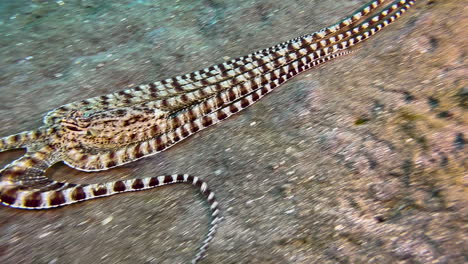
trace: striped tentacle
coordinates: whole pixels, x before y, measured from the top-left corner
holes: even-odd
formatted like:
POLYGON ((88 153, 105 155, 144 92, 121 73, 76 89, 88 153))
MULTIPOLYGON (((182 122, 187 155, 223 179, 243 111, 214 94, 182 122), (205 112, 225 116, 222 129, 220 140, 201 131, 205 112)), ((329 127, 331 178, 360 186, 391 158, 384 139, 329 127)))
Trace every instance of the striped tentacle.
POLYGON ((318 42, 314 42, 309 40, 304 39, 300 42, 294 43, 287 49, 275 52, 257 61, 243 65, 242 69, 233 70, 226 73, 230 77, 220 82, 210 85, 201 85, 202 88, 176 96, 154 101, 148 103, 152 107, 163 109, 170 111, 175 111, 186 106, 195 104, 193 102, 201 101, 213 95, 218 94, 222 91, 238 85, 266 74, 285 65, 289 65, 312 53, 319 53, 324 52, 326 56, 329 52, 338 52, 346 48, 345 46, 340 44, 349 40, 363 32, 386 17, 392 12, 404 6, 407 1, 397 1, 397 3, 390 5, 376 16, 367 19, 357 26, 337 35, 327 38, 325 38, 318 42))
MULTIPOLYGON (((210 226, 208 232, 192 262, 195 263, 203 257, 217 229, 218 224, 221 219, 219 214, 218 203, 215 198, 215 194, 209 189, 207 184, 200 178, 185 174, 170 175, 137 179, 116 181, 102 184, 89 184, 85 185, 77 184, 73 184, 48 180, 45 176, 37 177, 42 179, 41 185, 32 186, 30 183, 24 186, 22 181, 13 181, 8 177, 0 182, 0 202, 4 205, 15 208, 28 209, 47 209, 64 206, 84 201, 113 195, 121 193, 146 190, 155 188, 166 185, 180 183, 186 183, 197 187, 208 203, 211 214, 210 226), (47 185, 43 184, 46 180, 47 185), (48 188, 43 187, 48 186, 48 188)), ((8 171, 7 175, 11 176, 8 171)))
MULTIPOLYGON (((151 144, 160 151, 162 151, 168 148, 200 130, 215 124, 239 112, 259 100, 274 89, 301 72, 324 63, 335 58, 348 54, 352 50, 342 50, 312 61, 312 63, 291 65, 290 70, 287 74, 275 75, 265 75, 265 77, 256 88, 246 95, 226 102, 224 107, 212 111, 189 122, 183 124, 172 131, 161 136, 155 139, 150 140, 149 144, 151 144)), ((376 33, 392 23, 411 7, 417 1, 413 0, 408 1, 400 0, 401 5, 400 8, 391 8, 396 11, 391 15, 387 15, 380 22, 361 34, 354 37, 343 43, 343 49, 352 47, 366 40, 376 33)), ((132 147, 132 149, 138 149, 138 144, 132 147)), ((208 106, 209 109, 215 109, 215 106, 208 106)))
POLYGON ((229 105, 256 91, 261 90, 262 95, 258 97, 255 94, 251 96, 255 102, 265 95, 265 86, 271 85, 272 87, 276 87, 293 77, 301 72, 330 60, 349 53, 344 51, 338 53, 327 55, 323 52, 310 54, 307 58, 295 63, 281 68, 243 84, 234 87, 202 102, 192 106, 177 113, 170 117, 167 121, 169 131, 142 142, 135 143, 118 150, 103 151, 95 154, 83 153, 79 150, 72 150, 62 156, 63 161, 69 166, 82 171, 99 171, 122 165, 144 157, 156 154, 165 150, 191 135, 230 116, 230 112, 235 113, 246 107, 245 103, 249 100, 243 100, 241 105, 245 107, 239 108, 229 105), (216 116, 215 112, 224 107, 224 109, 218 113, 220 119, 213 119, 212 116, 216 116))
MULTIPOLYGON (((329 55, 305 65, 299 67, 292 71, 287 75, 281 75, 278 79, 273 79, 268 83, 263 84, 260 88, 256 89, 247 95, 215 111, 212 111, 189 122, 182 123, 171 131, 155 138, 151 139, 146 142, 134 144, 126 148, 121 156, 126 159, 119 159, 120 165, 140 158, 158 153, 167 149, 188 137, 235 114, 253 104, 269 93, 275 88, 279 86, 294 76, 304 71, 338 57, 348 54, 353 51, 344 51, 329 55), (153 152, 150 150, 156 150, 153 152)), ((105 166, 103 163, 101 166, 105 166)))
MULTIPOLYGON (((383 4, 386 0, 375 0, 368 3, 349 16, 332 26, 320 30, 311 34, 305 35, 301 37, 290 40, 268 48, 257 51, 245 56, 233 59, 229 61, 206 68, 202 70, 153 83, 154 86, 164 94, 158 96, 161 97, 188 91, 202 87, 190 85, 189 87, 183 87, 185 86, 205 80, 209 83, 217 83, 231 77, 224 74, 229 71, 241 68, 247 64, 256 61, 259 63, 263 63, 264 57, 274 53, 285 49, 295 51, 294 47, 290 45, 304 38, 308 38, 310 42, 318 41, 331 36, 335 34, 339 31, 350 27, 370 14, 374 10, 383 4), (216 80, 209 80, 210 77, 216 77, 216 80)), ((142 87, 147 89, 147 86, 142 87)))
POLYGON ((312 41, 318 42, 323 39, 327 37, 332 37, 331 34, 336 35, 357 24, 357 23, 372 14, 371 12, 383 6, 384 3, 389 0, 375 0, 369 2, 350 15, 333 25, 322 29, 318 31, 311 34, 307 34, 290 40, 276 45, 272 47, 254 52, 253 54, 262 54, 283 49, 291 49, 295 43, 303 43, 305 39, 312 41))
POLYGON ((352 26, 370 14, 374 10, 381 6, 387 0, 376 0, 368 3, 349 16, 332 26, 323 29, 317 32, 287 41, 266 49, 260 50, 246 56, 237 58, 227 62, 212 66, 202 70, 152 83, 140 85, 132 89, 129 89, 105 96, 92 98, 65 105, 49 112, 44 119, 44 123, 51 124, 61 117, 70 109, 79 109, 88 110, 92 109, 91 105, 98 105, 102 107, 117 107, 121 101, 133 101, 135 104, 138 101, 151 100, 183 93, 204 87, 210 84, 215 84, 233 77, 226 73, 231 71, 242 72, 246 64, 251 63, 255 63, 261 66, 266 63, 265 58, 286 49, 286 52, 295 50, 294 47, 298 43, 309 42, 317 42, 328 37, 332 42, 338 40, 332 36, 352 26))
MULTIPOLYGON (((103 170, 121 165, 162 151, 166 149, 192 134, 212 124, 208 115, 261 88, 270 82, 283 77, 287 80, 305 70, 329 60, 345 54, 346 52, 337 53, 322 59, 320 59, 330 53, 330 47, 319 52, 313 53, 304 58, 300 61, 295 62, 258 77, 252 80, 233 87, 221 93, 198 104, 194 105, 175 114, 167 121, 169 130, 180 129, 175 132, 171 131, 155 137, 146 141, 130 145, 117 151, 105 151, 95 154, 83 153, 79 150, 73 150, 65 154, 63 158, 65 163, 71 167, 85 171, 96 171, 103 170), (181 125, 190 123, 190 127, 185 127, 181 125)), ((225 114, 226 109, 218 113, 222 116, 225 114)), ((230 111, 235 111, 234 106, 230 106, 230 111)), ((221 116, 218 121, 225 119, 229 114, 223 118, 221 116)), ((282 81, 273 85, 278 85, 284 82, 282 81)), ((243 101, 241 106, 245 106, 245 101, 243 101)), ((253 94, 254 102, 256 96, 253 94)))
POLYGON ((360 25, 352 29, 354 30, 352 31, 361 32, 361 33, 351 38, 347 41, 342 42, 338 44, 338 48, 346 48, 348 49, 368 39, 377 33, 397 20, 403 14, 416 3, 417 0, 397 0, 387 6, 384 10, 377 15, 367 19, 360 25))
MULTIPOLYGON (((107 95, 89 99, 79 102, 76 104, 91 105, 96 108, 94 100, 101 101, 96 104, 103 109, 107 109, 100 104, 108 105, 110 101, 121 101, 122 106, 132 104, 131 100, 138 100, 141 102, 132 102, 135 104, 143 102, 145 107, 164 109, 170 111, 175 111, 197 102, 205 99, 231 87, 259 76, 289 63, 297 58, 316 51, 321 47, 314 43, 309 43, 309 45, 296 50, 284 50, 276 52, 274 56, 272 55, 263 58, 256 61, 250 62, 235 70, 228 71, 225 75, 223 81, 213 80, 211 84, 200 81, 198 83, 199 89, 194 89, 190 92, 186 92, 180 95, 174 95, 171 97, 164 97, 157 100, 150 100, 150 98, 141 99, 144 90, 151 90, 155 87, 149 84, 142 88, 133 91, 132 94, 127 90, 107 95), (123 95, 128 98, 123 101, 118 98, 123 95)), ((72 105, 66 105, 48 113, 44 119, 44 123, 53 123, 62 118, 66 111, 73 109, 72 105)), ((82 111, 87 110, 85 107, 82 111)))
POLYGON ((283 57, 290 52, 294 52, 299 50, 292 45, 307 37, 307 42, 312 43, 327 38, 331 38, 340 31, 351 27, 359 21, 370 15, 371 12, 382 5, 386 0, 378 0, 372 1, 338 23, 314 33, 290 40, 272 47, 257 51, 248 55, 241 57, 194 72, 145 85, 141 85, 136 88, 128 90, 128 93, 132 93, 136 90, 151 91, 154 93, 151 97, 158 98, 176 95, 204 87, 211 84, 216 84, 225 80, 233 78, 243 73, 243 69, 245 70, 247 64, 257 63, 259 67, 269 62, 277 57, 283 57), (231 71, 236 71, 238 75, 232 75, 231 71))
POLYGON ((151 102, 147 103, 153 107, 170 111, 176 111, 188 105, 192 105, 198 101, 202 101, 214 95, 221 95, 232 88, 253 80, 257 78, 263 78, 263 76, 277 69, 288 68, 293 64, 312 54, 317 54, 317 57, 312 59, 318 59, 322 55, 324 56, 334 52, 339 52, 350 47, 347 43, 351 43, 367 34, 366 31, 372 30, 372 26, 389 17, 392 12, 405 6, 409 1, 402 0, 390 5, 376 16, 369 18, 357 26, 345 32, 338 35, 341 40, 337 43, 335 37, 322 39, 319 43, 310 42, 304 43, 296 43, 293 51, 286 52, 286 50, 276 53, 276 57, 265 58, 261 66, 251 63, 244 65, 245 68, 250 70, 239 72, 232 71, 232 77, 215 85, 208 85, 203 88, 177 96, 151 102))
POLYGON ((171 131, 155 137, 144 142, 132 144, 117 152, 112 151, 93 155, 86 155, 87 163, 77 163, 73 161, 82 159, 82 157, 64 158, 66 164, 77 169, 87 171, 98 171, 121 165, 163 151, 200 130, 219 122, 249 106, 280 85, 298 74, 306 70, 343 55, 348 54, 347 50, 366 40, 379 31, 392 23, 404 13, 415 1, 400 0, 393 3, 400 3, 399 8, 390 6, 379 15, 371 19, 380 22, 371 24, 364 26, 359 26, 366 30, 349 39, 329 47, 324 48, 300 58, 284 66, 257 77, 252 80, 232 87, 210 98, 172 115, 168 122, 171 131), (390 8, 395 11, 391 14, 386 10, 390 8))
POLYGON ((349 53, 346 49, 353 47, 369 38, 396 20, 409 8, 417 1, 413 0, 399 0, 390 5, 378 15, 365 22, 358 27, 360 34, 338 44, 333 48, 326 48, 311 54, 309 54, 287 65, 256 78, 249 83, 245 83, 235 86, 220 94, 190 108, 175 116, 173 119, 183 119, 174 121, 174 133, 160 136, 161 139, 158 145, 160 149, 166 149, 160 146, 165 145, 169 146, 208 126, 216 123, 249 106, 274 89, 291 78, 300 73, 311 68, 333 59, 349 53))
POLYGON ((34 142, 40 141, 46 138, 50 134, 52 129, 48 128, 40 128, 36 130, 20 132, 20 133, 0 138, 0 152, 8 150, 21 148, 25 148, 29 145, 34 142))
POLYGON ((35 188, 42 185, 42 182, 45 182, 43 175, 46 169, 54 163, 56 158, 53 154, 55 150, 53 146, 46 145, 34 152, 29 152, 20 158, 12 162, 0 170, 0 180, 5 186, 13 184, 17 182, 21 182, 23 187, 31 187, 35 188))
MULTIPOLYGON (((397 9, 403 6, 408 1, 396 1, 389 5, 375 15, 371 14, 370 12, 366 12, 364 17, 360 12, 358 16, 360 23, 354 23, 349 25, 351 27, 345 28, 336 34, 329 38, 325 38, 319 41, 317 41, 317 45, 322 48, 328 47, 332 47, 355 37, 359 34, 365 31, 370 27, 375 24, 383 20, 384 18, 397 9)), ((295 44, 300 48, 307 47, 307 43, 303 43, 305 42, 300 40, 295 44)))
MULTIPOLYGON (((307 38, 309 42, 319 41, 323 39, 331 37, 336 34, 341 30, 351 27, 359 21, 368 16, 374 10, 381 6, 386 0, 376 0, 368 3, 349 16, 332 26, 320 30, 311 34, 305 35, 301 37, 293 39, 265 49, 259 50, 243 57, 239 57, 223 63, 211 66, 202 70, 156 82, 149 85, 143 85, 141 88, 145 91, 150 86, 159 91, 157 98, 175 95, 203 87, 207 84, 215 84, 227 79, 232 78, 227 72, 234 70, 240 71, 246 64, 256 62, 261 66, 267 63, 264 58, 271 55, 282 56, 274 53, 284 50, 288 51, 297 51, 292 44, 307 38), (204 84, 200 83, 205 80, 204 84)), ((134 92, 131 88, 128 92, 134 92)))
POLYGON ((246 89, 243 91, 252 91, 240 98, 230 100, 226 98, 231 103, 225 103, 221 109, 217 109, 214 105, 206 104, 199 106, 199 110, 194 111, 195 108, 190 108, 183 113, 176 115, 169 121, 173 126, 171 131, 142 142, 132 144, 117 151, 102 152, 97 154, 80 154, 78 151, 69 153, 70 157, 63 157, 65 163, 69 166, 82 171, 98 171, 122 165, 163 151, 167 149, 193 134, 207 127, 215 124, 251 105, 280 85, 296 75, 308 69, 319 65, 330 60, 344 55, 350 53, 350 51, 344 51, 340 53, 336 53, 297 67, 288 74, 282 75, 278 75, 278 77, 265 77, 270 81, 256 85, 254 90, 246 89), (190 121, 182 121, 190 118, 190 121), (206 112, 201 115, 201 111, 206 112), (197 115, 194 113, 200 111, 197 115))
POLYGON ((372 16, 371 11, 381 7, 386 1, 382 0, 380 1, 373 1, 364 6, 352 15, 331 27, 324 29, 324 33, 315 33, 296 38, 290 41, 277 45, 279 47, 276 50, 286 49, 290 51, 293 50, 299 50, 303 48, 308 48, 312 43, 317 44, 318 48, 332 47, 341 42, 349 39, 363 31, 367 28, 383 19, 390 13, 406 4, 409 1, 394 1, 393 4, 389 5, 376 16, 372 16), (317 34, 323 34, 323 38, 316 38, 317 34), (330 32, 331 30, 334 34, 327 38, 330 32))
POLYGON ((288 74, 273 78, 267 83, 262 84, 261 86, 250 93, 239 98, 219 109, 211 111, 207 111, 208 113, 189 122, 185 123, 171 131, 157 138, 152 140, 159 150, 162 151, 168 148, 193 134, 194 134, 203 129, 220 122, 248 107, 253 104, 297 74, 336 58, 350 53, 353 51, 344 51, 332 54, 321 58, 310 63, 299 66, 288 74))
MULTIPOLYGON (((366 17, 370 12, 378 7, 387 0, 377 0, 370 2, 362 7, 357 11, 334 25, 304 36, 287 41, 271 47, 254 52, 245 56, 239 57, 223 63, 211 66, 201 70, 175 77, 152 83, 150 86, 155 88, 159 92, 157 98, 173 95, 175 95, 203 87, 200 82, 204 80, 208 83, 215 84, 231 77, 224 73, 237 69, 242 68, 245 64, 257 61, 261 63, 265 56, 268 56, 273 53, 285 49, 290 49, 290 44, 295 42, 300 39, 306 37, 313 41, 318 41, 330 36, 340 30, 350 27, 364 17, 366 17), (215 77, 216 79, 210 78, 215 77)), ((148 85, 142 85, 142 90, 147 90, 148 85)), ((129 89, 129 93, 135 90, 129 89)))
MULTIPOLYGON (((304 56, 290 62, 280 67, 274 67, 262 74, 246 81, 237 83, 233 85, 229 88, 216 94, 202 101, 201 102, 181 111, 173 116, 169 121, 169 128, 176 128, 180 124, 192 121, 196 118, 209 114, 244 97, 261 88, 272 80, 285 76, 291 78, 300 72, 298 69, 305 65, 316 66, 322 62, 321 59, 333 53, 331 48, 326 48, 304 56), (298 71, 297 73, 291 74, 294 71, 298 71)), ((347 53, 337 53, 337 55, 330 58, 335 58, 347 53)))
POLYGON ((52 153, 54 153, 53 147, 49 146, 45 146, 36 152, 31 153, 29 152, 20 158, 12 162, 0 171, 0 201, 5 205, 13 207, 31 207, 39 205, 35 202, 39 199, 40 193, 57 189, 63 187, 63 184, 58 183, 50 179, 45 176, 45 170, 51 166, 54 162, 52 153))
POLYGON ((213 97, 173 115, 168 124, 173 130, 144 142, 132 144, 117 152, 112 151, 93 155, 86 155, 87 163, 77 163, 73 160, 83 160, 83 157, 63 158, 66 164, 77 169, 87 171, 98 171, 121 165, 165 150, 191 135, 209 126, 217 123, 236 113, 257 101, 276 87, 293 77, 302 72, 337 57, 347 54, 346 50, 367 39, 394 21, 408 8, 415 2, 406 0, 407 4, 402 6, 393 15, 388 14, 379 23, 367 28, 367 31, 337 45, 338 51, 331 52, 332 48, 321 49, 294 62, 240 85, 235 86, 213 97))

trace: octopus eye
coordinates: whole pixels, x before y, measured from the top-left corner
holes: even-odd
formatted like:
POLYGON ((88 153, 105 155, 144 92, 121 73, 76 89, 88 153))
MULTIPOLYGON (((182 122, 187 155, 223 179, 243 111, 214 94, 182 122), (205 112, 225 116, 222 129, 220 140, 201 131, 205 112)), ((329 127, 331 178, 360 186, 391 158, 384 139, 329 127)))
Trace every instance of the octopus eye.
POLYGON ((95 129, 90 128, 86 131, 86 135, 89 136, 96 136, 98 135, 98 131, 95 129))
POLYGON ((79 132, 82 130, 80 129, 79 128, 75 126, 68 125, 64 127, 71 131, 79 132))
POLYGON ((76 121, 77 125, 84 128, 88 127, 90 124, 90 119, 86 118, 77 118, 76 121))

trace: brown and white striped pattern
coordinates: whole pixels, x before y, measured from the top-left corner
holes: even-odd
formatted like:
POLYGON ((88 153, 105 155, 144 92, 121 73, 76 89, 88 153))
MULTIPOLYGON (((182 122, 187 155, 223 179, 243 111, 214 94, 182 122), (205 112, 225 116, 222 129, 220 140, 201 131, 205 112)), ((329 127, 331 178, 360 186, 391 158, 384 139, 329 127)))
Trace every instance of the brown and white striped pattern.
POLYGON ((199 178, 185 174, 175 174, 173 175, 161 176, 146 178, 116 181, 100 184, 73 184, 42 179, 48 183, 37 190, 24 190, 22 186, 10 185, 4 181, 0 182, 1 193, 0 198, 3 204, 14 208, 29 209, 48 209, 71 204, 87 200, 114 195, 120 193, 145 190, 176 183, 184 183, 191 184, 199 189, 200 193, 204 196, 209 205, 211 219, 208 232, 192 262, 195 263, 202 258, 208 247, 209 243, 213 238, 217 228, 218 224, 221 219, 219 215, 218 203, 215 198, 215 194, 210 190, 205 182, 199 178))
POLYGON ((207 184, 198 178, 184 174, 170 175, 97 184, 76 184, 55 181, 45 176, 45 171, 56 162, 62 161, 74 168, 85 171, 106 170, 163 151, 195 133, 219 122, 248 107, 282 84, 302 72, 353 51, 353 47, 369 38, 396 20, 414 4, 416 0, 396 0, 385 6, 388 0, 376 0, 370 2, 348 17, 334 25, 312 34, 302 36, 230 61, 188 74, 118 92, 65 105, 51 111, 44 117, 44 125, 36 130, 0 138, 0 151, 16 148, 27 148, 28 152, 24 156, 9 164, 0 171, 0 202, 7 206, 24 209, 47 209, 126 192, 144 190, 175 183, 188 183, 197 187, 209 203, 212 219, 208 233, 192 263, 202 258, 215 232, 220 218, 214 193, 209 190, 207 184))
MULTIPOLYGON (((141 85, 134 88, 114 93, 107 95, 88 99, 62 106, 48 113, 44 120, 48 124, 53 123, 57 118, 61 118, 70 109, 78 109, 76 108, 91 109, 96 106, 103 107, 110 107, 121 106, 123 102, 131 102, 147 100, 151 100, 184 93, 202 87, 206 91, 206 86, 215 84, 227 79, 234 78, 233 73, 237 71, 246 71, 249 63, 257 63, 259 67, 269 62, 272 56, 278 56, 283 57, 291 51, 298 51, 297 46, 302 43, 317 44, 319 40, 329 37, 333 34, 352 27, 358 21, 369 16, 372 11, 382 6, 385 0, 381 0, 370 2, 348 17, 336 24, 312 34, 303 36, 263 50, 258 51, 246 56, 242 57, 198 71, 157 82, 141 85)), ((314 46, 316 50, 319 46, 314 46)))

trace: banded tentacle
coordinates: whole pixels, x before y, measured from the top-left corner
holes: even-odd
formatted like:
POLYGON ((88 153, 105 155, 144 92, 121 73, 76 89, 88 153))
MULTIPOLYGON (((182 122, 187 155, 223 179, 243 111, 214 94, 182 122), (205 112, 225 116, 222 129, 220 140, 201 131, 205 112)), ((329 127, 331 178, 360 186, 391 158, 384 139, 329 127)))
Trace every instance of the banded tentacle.
POLYGON ((187 106, 206 99, 230 88, 266 74, 274 70, 298 61, 310 54, 317 53, 315 54, 338 52, 343 49, 348 48, 341 44, 365 31, 374 24, 386 18, 389 14, 403 6, 407 1, 402 0, 388 7, 378 15, 368 19, 355 27, 337 35, 322 39, 318 42, 306 41, 291 44, 293 48, 284 49, 270 54, 257 61, 250 62, 237 69, 226 72, 223 81, 213 80, 212 84, 204 83, 202 81, 198 82, 199 89, 194 89, 189 92, 186 92, 180 95, 175 95, 148 102, 151 107, 172 111, 176 111, 187 106))
POLYGON ((173 134, 163 135, 159 138, 159 142, 155 143, 156 147, 160 150, 164 150, 169 146, 192 134, 197 132, 201 129, 216 123, 245 108, 257 101, 272 90, 301 72, 321 64, 335 58, 350 53, 346 49, 350 48, 366 40, 396 20, 409 8, 416 2, 414 1, 398 1, 406 3, 397 7, 392 6, 387 10, 395 10, 393 14, 389 15, 388 11, 384 11, 380 16, 372 18, 373 22, 380 21, 380 23, 368 23, 368 25, 363 27, 366 31, 338 45, 338 51, 330 53, 325 50, 312 54, 308 55, 301 59, 281 68, 257 78, 250 83, 233 87, 227 91, 183 111, 180 115, 176 115, 175 119, 181 118, 189 121, 184 123, 181 119, 173 122, 180 125, 174 125, 173 134), (290 71, 285 71, 287 66, 290 71))
MULTIPOLYGON (((233 77, 226 73, 232 70, 241 70, 247 63, 258 62, 260 66, 267 63, 264 58, 271 55, 280 57, 285 55, 279 55, 274 53, 286 50, 286 53, 290 51, 298 51, 292 44, 306 38, 308 42, 312 43, 330 37, 339 31, 351 27, 359 21, 368 16, 374 10, 380 7, 386 0, 376 0, 368 3, 349 16, 337 23, 313 33, 296 38, 290 40, 265 49, 259 50, 248 55, 236 58, 229 61, 206 68, 202 70, 171 78, 161 81, 153 83, 154 87, 158 89, 162 94, 158 94, 158 98, 174 94, 175 95, 203 87, 200 82, 204 80, 211 84, 214 84, 233 77), (210 80, 213 76, 215 78, 210 80)), ((141 88, 148 88, 146 86, 141 88)))
POLYGON ((354 13, 332 26, 323 29, 317 32, 293 39, 266 49, 260 50, 251 54, 198 71, 153 83, 140 85, 132 89, 129 89, 105 96, 92 98, 65 105, 49 112, 44 119, 45 124, 51 124, 62 117, 64 113, 71 109, 92 109, 91 106, 110 107, 108 108, 116 107, 119 103, 127 101, 130 105, 143 101, 151 100, 183 93, 204 87, 211 84, 215 84, 240 74, 248 68, 245 64, 254 63, 262 67, 268 60, 275 56, 283 56, 291 51, 298 51, 294 48, 298 43, 313 43, 328 37, 333 42, 333 34, 352 26, 369 15, 374 10, 380 7, 387 0, 377 0, 369 2, 354 13))
POLYGON ((131 144, 118 150, 105 151, 94 154, 84 153, 78 149, 74 149, 65 154, 63 157, 64 162, 71 167, 84 171, 97 171, 104 170, 122 165, 163 151, 195 133, 201 130, 217 123, 236 113, 257 101, 277 87, 294 76, 312 67, 314 67, 332 59, 348 54, 351 51, 343 51, 343 52, 328 55, 304 65, 298 66, 292 71, 287 74, 277 75, 269 75, 262 80, 261 78, 257 79, 252 86, 235 87, 236 92, 231 91, 231 96, 215 98, 205 101, 201 105, 193 106, 174 116, 168 120, 172 130, 144 141, 131 144), (238 97, 241 95, 240 89, 245 93, 242 98, 238 97), (215 102, 217 99, 222 101, 215 102))
POLYGON ((54 132, 54 129, 43 127, 35 130, 22 132, 12 135, 0 138, 0 152, 8 150, 21 148, 25 148, 29 146, 34 142, 42 141, 47 138, 50 134, 54 132))
MULTIPOLYGON (((11 180, 16 177, 15 169, 2 171, 2 179, 0 182, 0 202, 4 205, 15 208, 26 209, 49 209, 72 204, 84 201, 113 195, 121 193, 139 191, 156 188, 166 185, 180 183, 190 184, 197 187, 209 205, 211 219, 208 231, 192 262, 195 263, 203 257, 207 249, 210 242, 213 238, 221 218, 219 214, 218 203, 213 192, 209 189, 207 184, 200 178, 185 174, 178 174, 138 179, 124 180, 111 182, 100 184, 74 184, 54 181, 49 179, 44 176, 37 175, 37 180, 32 179, 15 181, 11 180)), ((43 172, 41 168, 37 170, 43 172)))
POLYGON ((68 157, 63 158, 66 164, 77 169, 87 171, 98 171, 121 165, 163 151, 191 135, 236 113, 257 101, 276 87, 300 73, 306 70, 348 53, 346 50, 366 40, 385 27, 391 24, 416 1, 398 1, 407 3, 396 7, 388 7, 395 12, 391 13, 384 10, 379 16, 372 18, 375 23, 366 22, 367 26, 361 26, 365 31, 351 38, 333 46, 324 48, 300 58, 284 66, 257 77, 249 81, 232 87, 216 95, 190 107, 186 108, 175 114, 168 120, 170 131, 140 143, 135 143, 117 151, 106 151, 93 155, 80 153, 78 150, 70 152, 68 157))
POLYGON ((347 54, 347 50, 368 39, 384 28, 393 23, 397 19, 413 5, 415 4, 416 0, 399 0, 390 5, 378 15, 366 20, 352 31, 361 33, 332 46, 323 48, 318 50, 313 53, 307 54, 294 60, 283 66, 267 72, 247 82, 232 86, 231 88, 192 107, 196 107, 202 105, 204 108, 213 110, 201 110, 198 112, 209 113, 214 112, 224 106, 243 99, 243 96, 249 95, 266 85, 277 79, 284 77, 288 80, 300 73, 306 70, 321 64, 334 58, 347 54))
POLYGON ((323 39, 332 35, 335 35, 357 24, 361 20, 369 16, 375 10, 381 7, 387 0, 376 0, 365 4, 361 8, 357 9, 354 13, 346 17, 340 21, 331 26, 329 26, 311 34, 307 34, 287 41, 276 45, 272 47, 254 52, 253 54, 262 54, 283 49, 294 49, 294 44, 304 42, 304 40, 312 42, 317 42, 323 39))
MULTIPOLYGON (((162 95, 158 95, 160 99, 154 100, 150 98, 143 98, 139 97, 145 89, 150 90, 156 87, 149 84, 135 92, 136 98, 132 103, 144 102, 145 106, 152 108, 157 108, 172 111, 176 111, 187 106, 203 100, 222 91, 247 81, 300 59, 308 54, 315 53, 320 53, 322 48, 326 53, 329 46, 333 52, 339 51, 339 44, 366 29, 366 28, 379 21, 377 20, 368 20, 368 21, 337 35, 325 38, 318 42, 314 42, 306 39, 293 43, 285 49, 272 53, 254 61, 245 64, 238 68, 223 73, 223 77, 215 78, 211 81, 203 80, 191 84, 192 86, 196 85, 198 89, 192 89, 181 94, 174 94, 170 96, 162 95)), ((100 98, 103 100, 119 100, 119 94, 131 94, 127 90, 105 96, 107 99, 100 98)), ((380 13, 379 17, 385 17, 385 15, 400 7, 401 3, 391 6, 380 13)), ((363 16, 357 16, 359 19, 363 16)), ((402 3, 407 1, 399 1, 402 3)), ((129 97, 129 100, 134 100, 129 97)))
POLYGON ((302 39, 307 38, 309 42, 319 41, 353 25, 370 14, 374 10, 380 7, 385 2, 389 0, 375 0, 366 4, 357 10, 357 11, 333 25, 322 29, 316 32, 296 38, 287 41, 265 49, 259 50, 245 56, 239 57, 226 62, 208 67, 202 70, 163 80, 164 81, 154 82, 153 84, 162 94, 157 97, 166 96, 169 94, 178 94, 202 87, 198 85, 189 85, 195 83, 205 80, 213 84, 232 77, 224 74, 232 70, 233 70, 242 68, 245 64, 257 61, 261 64, 265 56, 268 56, 282 50, 296 50, 291 44, 302 39), (217 80, 206 80, 214 76, 217 80))
POLYGON ((208 232, 192 262, 195 263, 202 258, 217 229, 218 223, 221 219, 219 215, 218 203, 215 198, 214 192, 209 189, 207 184, 200 178, 185 174, 178 174, 137 179, 117 181, 97 184, 77 184, 65 182, 59 182, 51 179, 45 176, 45 171, 51 166, 58 161, 60 157, 53 145, 44 145, 35 152, 28 152, 22 157, 12 162, 0 171, 0 203, 13 208, 26 209, 49 209, 68 205, 84 201, 113 195, 121 193, 151 189, 166 185, 180 183, 186 183, 191 184, 198 188, 201 193, 205 198, 209 205, 211 216, 210 224, 208 232))
MULTIPOLYGON (((341 42, 348 40, 354 37, 363 32, 371 26, 383 20, 390 14, 396 10, 399 9, 409 2, 406 0, 398 0, 387 6, 375 15, 373 13, 367 12, 365 13, 366 15, 359 14, 356 22, 359 21, 359 23, 352 23, 346 28, 342 28, 338 31, 332 36, 328 38, 319 39, 316 43, 319 48, 333 47, 333 45, 337 45, 341 42)), ((298 40, 292 43, 288 44, 290 46, 294 45, 296 49, 307 48, 308 43, 303 40, 303 38, 299 38, 298 40)))
MULTIPOLYGON (((288 74, 288 70, 296 68, 290 66, 309 63, 329 54, 336 53, 352 47, 373 35, 382 28, 386 26, 384 22, 388 19, 388 23, 393 23, 390 18, 394 11, 400 12, 404 12, 406 4, 409 8, 415 1, 400 0, 398 3, 390 5, 376 16, 369 18, 357 26, 345 32, 340 42, 335 42, 328 39, 322 40, 320 45, 316 43, 303 45, 301 49, 269 61, 262 66, 254 67, 254 65, 249 64, 245 66, 253 69, 234 76, 230 79, 224 81, 215 85, 210 85, 198 90, 186 93, 182 95, 154 101, 147 103, 152 107, 167 110, 171 112, 181 109, 185 109, 186 104, 192 106, 196 101, 206 104, 206 101, 214 97, 223 97, 234 98, 246 92, 232 88, 258 84, 259 80, 264 83, 264 77, 278 70, 284 74, 288 74)), ((229 100, 225 99, 221 100, 215 99, 219 102, 228 102, 229 100)))

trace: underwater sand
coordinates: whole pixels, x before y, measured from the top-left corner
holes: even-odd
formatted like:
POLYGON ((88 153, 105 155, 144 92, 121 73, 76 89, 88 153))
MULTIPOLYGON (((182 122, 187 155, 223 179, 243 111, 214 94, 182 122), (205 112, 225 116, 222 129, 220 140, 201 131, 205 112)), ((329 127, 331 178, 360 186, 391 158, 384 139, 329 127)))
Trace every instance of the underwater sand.
MULTIPOLYGON (((79 172, 59 163, 48 172, 52 178, 76 182, 98 182, 175 173, 188 173, 204 178, 218 196, 224 219, 202 263, 302 263, 464 263, 468 249, 466 223, 468 219, 466 156, 468 76, 466 57, 468 53, 466 31, 468 23, 466 2, 461 0, 421 1, 400 20, 361 46, 357 52, 302 74, 240 114, 201 132, 163 153, 114 169, 98 173, 79 172)), ((0 136, 36 128, 47 111, 66 103, 197 70, 319 29, 334 23, 368 1, 364 0, 284 0, 116 1, 5 1, 0 1, 0 136)), ((48 211, 24 211, 0 206, 0 264, 25 263, 186 263, 193 257, 208 228, 208 208, 195 189, 183 184, 144 192, 124 194, 48 211)), ((2 166, 19 156, 21 152, 1 153, 2 166)))

